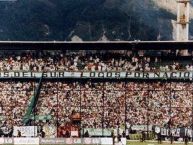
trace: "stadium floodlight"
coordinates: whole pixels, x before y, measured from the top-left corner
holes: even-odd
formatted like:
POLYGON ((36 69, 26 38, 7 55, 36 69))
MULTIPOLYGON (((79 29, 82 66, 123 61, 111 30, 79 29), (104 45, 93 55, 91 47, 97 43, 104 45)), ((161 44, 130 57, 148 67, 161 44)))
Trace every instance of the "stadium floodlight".
MULTIPOLYGON (((190 9, 190 0, 177 0, 177 28, 176 37, 176 41, 188 41, 189 39, 189 25, 190 9)), ((188 55, 188 50, 186 49, 187 50, 182 50, 181 53, 182 54, 185 56, 188 55)))
POLYGON ((179 41, 188 41, 189 39, 189 19, 190 15, 189 17, 190 13, 189 15, 190 11, 190 0, 177 0, 177 35, 176 40, 179 41))

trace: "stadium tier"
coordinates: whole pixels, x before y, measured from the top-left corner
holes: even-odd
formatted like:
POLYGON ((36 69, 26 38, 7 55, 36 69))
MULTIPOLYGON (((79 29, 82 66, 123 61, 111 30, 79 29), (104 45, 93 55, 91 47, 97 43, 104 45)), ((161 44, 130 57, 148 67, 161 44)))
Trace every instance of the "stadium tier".
POLYGON ((143 51, 139 51, 135 52, 129 50, 127 51, 118 51, 114 50, 106 51, 88 51, 90 50, 85 51, 27 51, 12 52, 6 51, 0 52, 0 71, 31 71, 35 72, 50 71, 97 71, 101 72, 108 71, 164 71, 187 70, 191 70, 193 69, 191 56, 187 57, 182 57, 181 59, 178 57, 180 54, 174 52, 162 51, 164 52, 143 51))
MULTIPOLYGON (((145 132, 146 138, 153 139, 156 135, 161 134, 164 138, 173 135, 176 140, 185 136, 192 137, 193 119, 193 86, 192 79, 193 73, 192 52, 190 48, 188 56, 181 55, 180 50, 159 48, 159 51, 152 49, 148 50, 144 49, 133 49, 134 43, 131 48, 121 50, 117 50, 112 48, 106 50, 72 49, 64 48, 66 49, 35 49, 17 48, 13 51, 6 49, 0 51, 0 137, 32 137, 32 136, 45 138, 92 137, 111 137, 113 132, 116 136, 120 135, 129 139, 139 139, 141 133, 145 132)), ((38 44, 33 44, 35 48, 38 44)), ((175 46, 175 43, 170 44, 175 46)))

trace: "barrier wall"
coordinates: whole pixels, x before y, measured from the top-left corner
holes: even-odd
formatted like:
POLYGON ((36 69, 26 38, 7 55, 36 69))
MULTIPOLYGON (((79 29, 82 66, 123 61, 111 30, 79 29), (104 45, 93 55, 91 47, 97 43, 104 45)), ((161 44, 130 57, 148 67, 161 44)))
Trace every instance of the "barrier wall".
MULTIPOLYGON (((0 144, 6 144, 23 145, 39 145, 43 144, 54 145, 54 144, 59 145, 63 145, 65 144, 70 145, 77 144, 75 145, 82 144, 94 144, 109 145, 113 145, 112 138, 25 138, 21 137, 23 138, 0 138, 0 144)), ((122 145, 126 145, 126 138, 122 138, 121 141, 122 145)))

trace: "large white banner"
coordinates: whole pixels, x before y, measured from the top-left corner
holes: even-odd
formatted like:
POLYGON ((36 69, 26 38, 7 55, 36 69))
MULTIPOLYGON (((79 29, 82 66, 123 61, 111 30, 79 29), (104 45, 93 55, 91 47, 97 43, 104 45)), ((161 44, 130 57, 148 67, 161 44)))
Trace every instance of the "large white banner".
POLYGON ((191 79, 193 75, 193 72, 191 71, 179 71, 161 72, 121 72, 123 71, 117 72, 77 72, 59 71, 56 71, 52 72, 43 72, 45 73, 39 72, 0 72, 0 78, 39 78, 43 76, 45 78, 129 78, 148 79, 191 79))
POLYGON ((13 134, 16 138, 18 136, 18 132, 21 132, 21 137, 32 137, 37 136, 37 126, 21 126, 17 127, 19 126, 14 126, 14 129, 13 134))
POLYGON ((161 134, 161 135, 166 136, 170 136, 170 131, 174 137, 183 137, 187 135, 187 136, 192 137, 193 137, 192 133, 192 129, 188 128, 176 128, 172 129, 164 128, 160 128, 161 134))

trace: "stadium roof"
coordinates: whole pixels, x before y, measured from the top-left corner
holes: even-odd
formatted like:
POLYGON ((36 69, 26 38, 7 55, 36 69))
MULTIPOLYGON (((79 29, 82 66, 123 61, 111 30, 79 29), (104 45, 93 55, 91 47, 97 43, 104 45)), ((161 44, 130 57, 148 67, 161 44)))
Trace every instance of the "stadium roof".
POLYGON ((42 49, 51 50, 61 49, 64 50, 102 50, 106 49, 106 50, 110 49, 119 50, 157 50, 176 49, 193 49, 193 41, 182 42, 170 41, 111 41, 107 42, 95 41, 73 42, 61 41, 0 41, 0 50, 23 50, 27 49, 28 50, 44 50, 42 49))

